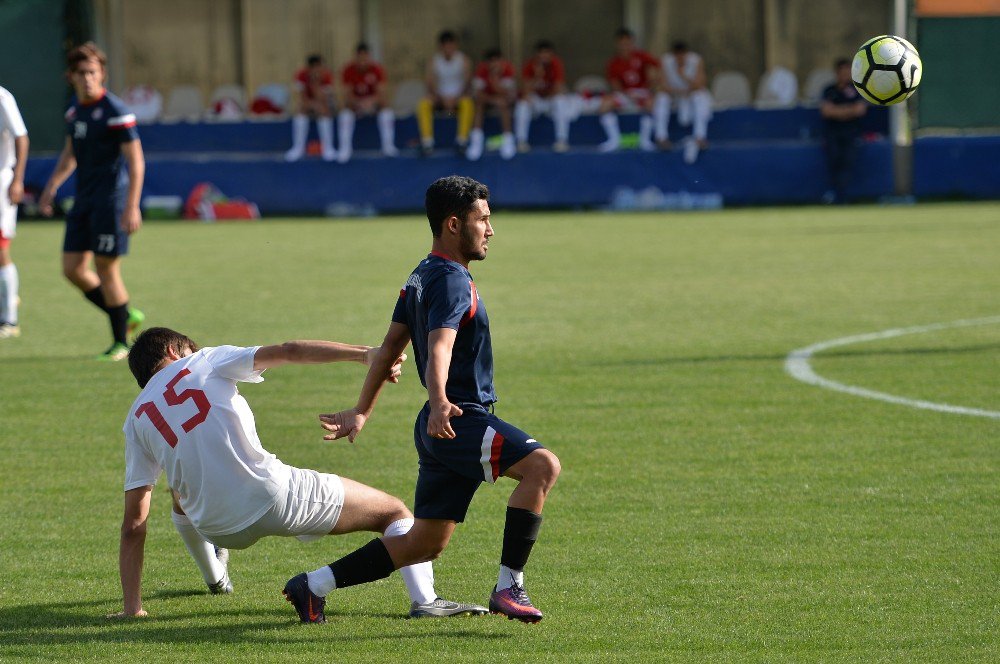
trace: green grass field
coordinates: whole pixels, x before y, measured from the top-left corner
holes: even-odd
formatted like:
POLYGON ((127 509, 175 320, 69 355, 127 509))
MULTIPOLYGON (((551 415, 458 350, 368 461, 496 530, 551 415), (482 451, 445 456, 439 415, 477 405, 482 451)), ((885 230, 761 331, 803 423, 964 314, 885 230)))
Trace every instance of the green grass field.
MULTIPOLYGON (((92 361, 108 345, 107 321, 59 276, 60 224, 23 223, 13 249, 22 280, 22 338, 0 342, 0 659, 176 661, 609 661, 982 662, 1000 659, 1000 420, 924 411, 821 389, 795 381, 782 368, 788 352, 824 340, 886 329, 1000 315, 1000 204, 761 209, 688 214, 512 213, 497 210, 489 260, 472 268, 492 322, 499 415, 523 427, 559 455, 565 471, 546 505, 544 529, 527 570, 528 590, 547 618, 533 627, 492 616, 448 621, 407 621, 408 600, 399 577, 333 593, 325 626, 301 626, 279 592, 288 577, 338 557, 369 539, 361 534, 307 544, 273 538, 232 556, 233 596, 209 596, 171 524, 165 487, 155 492, 144 577, 147 620, 112 623, 103 616, 120 608, 117 561, 123 474, 122 421, 137 391, 126 366, 92 361)), ((323 338, 375 344, 382 338, 399 286, 430 246, 426 222, 410 217, 351 221, 286 220, 210 225, 155 222, 143 228, 126 263, 126 282, 151 323, 180 328, 204 345, 272 343, 292 338, 323 338)), ((254 408, 263 444, 287 463, 340 473, 411 500, 416 468, 411 421, 425 399, 411 365, 401 385, 388 390, 358 444, 323 443, 315 414, 352 405, 363 376, 361 366, 281 367, 242 391, 254 408)), ((844 347, 815 357, 814 369, 830 379, 915 399, 1000 411, 1000 325, 982 325, 844 347)), ((482 488, 437 568, 438 590, 451 599, 484 602, 495 580, 505 502, 512 482, 482 488)))

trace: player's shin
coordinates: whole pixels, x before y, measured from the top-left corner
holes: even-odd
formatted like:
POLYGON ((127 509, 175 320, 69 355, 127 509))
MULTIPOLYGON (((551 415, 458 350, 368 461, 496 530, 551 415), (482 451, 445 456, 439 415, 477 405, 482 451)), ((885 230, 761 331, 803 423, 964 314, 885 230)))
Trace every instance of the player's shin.
POLYGON ((206 584, 211 585, 221 581, 226 574, 226 569, 216 556, 214 545, 203 538, 186 515, 171 512, 172 519, 175 527, 190 554, 196 563, 206 584))
POLYGON ((504 531, 497 590, 502 590, 513 585, 524 586, 524 581, 523 571, 537 537, 543 519, 541 515, 530 510, 508 506, 504 531))
MULTIPOLYGON (((432 603, 437 597, 434 587, 434 577, 432 565, 430 561, 400 568, 400 573, 404 580, 411 601, 420 604, 432 603)), ((395 521, 387 527, 384 533, 385 537, 393 537, 403 535, 410 530, 414 522, 413 518, 406 518, 395 521)))
POLYGON ((386 548, 381 539, 376 538, 360 548, 323 568, 307 573, 310 592, 323 597, 336 588, 343 588, 379 580, 388 577, 396 568, 386 548))

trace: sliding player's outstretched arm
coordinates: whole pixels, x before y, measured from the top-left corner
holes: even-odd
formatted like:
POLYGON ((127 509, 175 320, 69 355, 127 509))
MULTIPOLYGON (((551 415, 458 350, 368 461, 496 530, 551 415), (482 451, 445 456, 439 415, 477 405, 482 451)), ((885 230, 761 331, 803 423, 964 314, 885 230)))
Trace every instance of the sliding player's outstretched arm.
POLYGON ((394 376, 390 373, 406 357, 403 353, 410 340, 409 328, 402 323, 392 322, 383 341, 380 351, 372 361, 355 408, 337 413, 319 415, 321 426, 330 433, 324 436, 324 440, 335 440, 347 436, 353 442, 372 413, 379 394, 386 381, 398 382, 398 372, 394 376))
MULTIPOLYGON (((275 345, 261 346, 255 353, 253 369, 259 371, 287 364, 320 364, 351 361, 361 363, 368 366, 381 361, 383 354, 381 348, 362 345, 354 345, 328 341, 298 340, 275 345)), ((398 382, 403 359, 397 354, 392 356, 395 362, 386 360, 384 379, 398 382)))

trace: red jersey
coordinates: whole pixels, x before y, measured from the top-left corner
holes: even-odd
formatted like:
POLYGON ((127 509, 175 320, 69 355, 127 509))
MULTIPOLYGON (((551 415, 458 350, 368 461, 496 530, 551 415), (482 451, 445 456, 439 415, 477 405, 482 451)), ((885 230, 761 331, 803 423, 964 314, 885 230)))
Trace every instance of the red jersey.
POLYGON ((514 91, 514 82, 515 72, 512 64, 505 60, 500 60, 494 63, 488 61, 480 62, 476 69, 473 82, 476 88, 491 96, 508 94, 514 91))
POLYGON ((562 60, 557 56, 552 56, 548 63, 543 63, 537 55, 524 62, 522 73, 523 81, 531 81, 531 92, 541 97, 548 97, 555 94, 557 84, 565 83, 565 74, 562 60))
POLYGON ((342 70, 342 82, 352 90, 354 96, 358 98, 365 98, 373 96, 377 93, 379 85, 385 83, 386 77, 383 67, 377 63, 371 62, 366 67, 362 67, 357 63, 352 62, 342 70))
POLYGON ((608 62, 606 74, 609 81, 620 83, 623 90, 640 89, 647 89, 649 85, 647 71, 649 67, 660 68, 660 63, 655 58, 645 51, 635 49, 628 57, 615 56, 608 62))
POLYGON ((297 71, 294 78, 296 88, 308 99, 317 99, 333 85, 333 74, 329 69, 323 68, 315 70, 305 66, 297 71))

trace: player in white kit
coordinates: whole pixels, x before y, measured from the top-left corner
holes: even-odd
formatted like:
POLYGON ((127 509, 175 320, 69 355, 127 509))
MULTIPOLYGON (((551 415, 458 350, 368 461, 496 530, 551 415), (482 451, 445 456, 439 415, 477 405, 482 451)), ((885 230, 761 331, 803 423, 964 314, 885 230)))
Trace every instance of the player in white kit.
POLYGON ((458 148, 464 152, 473 122, 474 105, 469 93, 472 74, 471 62, 467 56, 459 50, 458 40, 455 34, 449 31, 443 31, 438 38, 439 50, 428 63, 425 78, 428 91, 428 95, 419 101, 416 110, 422 153, 426 155, 431 153, 434 147, 433 112, 438 109, 455 114, 457 119, 456 142, 458 148))
POLYGON ((23 195, 23 182, 29 144, 26 128, 13 95, 0 86, 0 339, 20 336, 18 316, 18 273, 10 255, 10 243, 16 232, 17 205, 21 202, 23 195))
MULTIPOLYGON (((684 42, 678 41, 673 44, 671 51, 663 56, 662 61, 668 105, 676 108, 680 124, 684 126, 693 125, 692 140, 685 145, 684 158, 688 163, 695 161, 699 151, 707 146, 707 127, 712 115, 712 96, 706 86, 706 76, 703 60, 699 54, 692 52, 684 42)), ((669 110, 664 114, 657 117, 656 136, 657 141, 663 143, 667 141, 669 110)))
MULTIPOLYGON (((263 370, 285 364, 312 364, 353 361, 369 364, 378 357, 381 349, 323 341, 291 341, 279 345, 248 347, 223 346, 201 349, 187 336, 166 328, 151 328, 137 338, 129 353, 129 367, 142 389, 125 420, 125 513, 122 526, 119 563, 125 607, 118 617, 145 617, 140 597, 146 527, 153 487, 163 471, 175 498, 174 520, 188 548, 201 567, 221 579, 227 570, 216 560, 214 545, 234 549, 247 548, 264 536, 286 536, 308 541, 327 535, 369 530, 394 536, 407 532, 413 523, 412 515, 400 500, 378 490, 336 475, 288 466, 262 448, 251 409, 237 389, 237 382, 261 383, 263 370)), ((411 600, 410 617, 437 617, 487 613, 484 607, 450 602, 437 597, 433 584, 433 571, 429 562, 401 569, 411 600)), ((286 597, 294 604, 302 622, 325 622, 322 603, 305 605, 286 587, 286 597)), ((384 380, 397 382, 405 356, 398 357, 384 380)))

